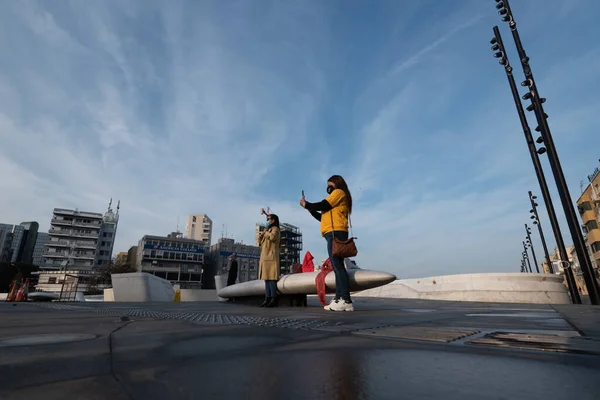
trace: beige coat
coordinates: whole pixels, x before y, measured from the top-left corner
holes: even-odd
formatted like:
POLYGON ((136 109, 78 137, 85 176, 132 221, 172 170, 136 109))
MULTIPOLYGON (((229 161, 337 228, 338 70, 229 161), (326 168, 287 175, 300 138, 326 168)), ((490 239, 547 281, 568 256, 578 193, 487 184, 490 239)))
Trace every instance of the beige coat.
POLYGON ((258 277, 259 280, 278 280, 280 272, 280 231, 278 227, 271 227, 265 231, 261 239, 259 239, 259 244, 261 248, 258 277))

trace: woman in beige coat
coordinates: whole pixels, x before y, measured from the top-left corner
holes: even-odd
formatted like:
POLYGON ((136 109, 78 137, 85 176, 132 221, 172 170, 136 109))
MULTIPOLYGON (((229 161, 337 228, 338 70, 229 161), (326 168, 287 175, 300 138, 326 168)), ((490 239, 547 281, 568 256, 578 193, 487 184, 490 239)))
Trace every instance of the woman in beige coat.
POLYGON ((280 234, 279 219, 277 215, 268 213, 267 217, 266 230, 259 234, 258 243, 261 248, 259 267, 258 279, 265 281, 266 295, 265 301, 259 306, 263 307, 277 307, 277 301, 276 296, 277 286, 276 286, 280 273, 280 234))

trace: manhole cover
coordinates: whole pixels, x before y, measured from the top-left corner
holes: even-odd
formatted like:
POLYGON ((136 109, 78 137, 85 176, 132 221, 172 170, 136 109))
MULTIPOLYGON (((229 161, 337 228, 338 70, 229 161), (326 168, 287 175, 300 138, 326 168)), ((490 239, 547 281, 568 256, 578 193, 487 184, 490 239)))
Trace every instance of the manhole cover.
POLYGON ((21 346, 53 344, 89 340, 98 337, 92 334, 44 334, 42 335, 33 335, 16 337, 0 338, 0 347, 21 346))

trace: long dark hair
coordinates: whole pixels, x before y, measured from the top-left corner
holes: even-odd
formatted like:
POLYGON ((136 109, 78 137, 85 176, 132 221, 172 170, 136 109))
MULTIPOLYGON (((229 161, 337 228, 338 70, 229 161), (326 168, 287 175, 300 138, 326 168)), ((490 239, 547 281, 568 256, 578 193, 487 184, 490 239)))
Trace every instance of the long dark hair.
POLYGON ((275 214, 269 214, 270 220, 271 218, 274 222, 270 225, 270 227, 275 226, 279 228, 280 228, 280 226, 279 217, 275 214))
POLYGON ((347 184, 343 177, 339 175, 332 175, 328 180, 328 182, 330 182, 334 184, 337 189, 343 190, 346 195, 347 205, 348 209, 348 213, 351 214, 352 212, 352 197, 347 184))

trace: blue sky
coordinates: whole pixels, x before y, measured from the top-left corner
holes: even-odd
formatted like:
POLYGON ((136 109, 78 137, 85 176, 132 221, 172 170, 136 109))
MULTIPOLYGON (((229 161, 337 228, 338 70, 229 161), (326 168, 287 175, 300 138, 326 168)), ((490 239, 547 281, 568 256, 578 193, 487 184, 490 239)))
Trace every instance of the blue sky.
MULTIPOLYGON (((270 206, 283 220, 302 227, 305 250, 325 259, 325 246, 316 221, 297 204, 302 189, 310 202, 325 198, 326 179, 334 173, 346 177, 355 200, 353 219, 360 254, 356 259, 363 268, 391 271, 404 278, 454 273, 505 271, 518 272, 525 223, 529 220, 527 190, 539 191, 503 68, 493 59, 489 43, 494 25, 500 25, 518 81, 522 75, 507 25, 500 21, 493 1, 356 1, 44 1, 1 2, 0 10, 0 222, 36 220, 47 230, 53 207, 75 207, 91 211, 105 211, 109 198, 121 200, 121 217, 115 251, 125 251, 145 234, 167 234, 189 213, 206 212, 215 222, 213 236, 219 237, 224 223, 230 236, 251 244, 260 207, 270 206)), ((530 0, 511 3, 541 94, 548 99, 545 107, 573 198, 579 195, 579 184, 597 165, 599 157, 600 26, 595 21, 600 5, 597 1, 530 0)), ((572 242, 561 217, 566 242, 572 242)), ((544 156, 547 177, 552 176, 544 156)))

